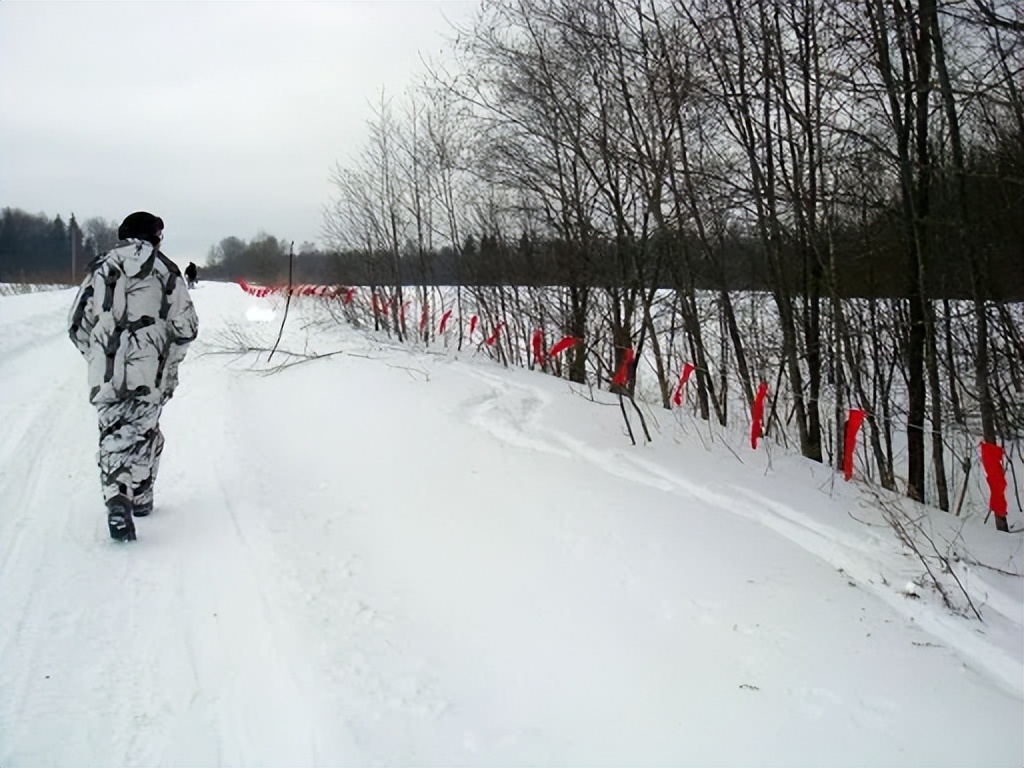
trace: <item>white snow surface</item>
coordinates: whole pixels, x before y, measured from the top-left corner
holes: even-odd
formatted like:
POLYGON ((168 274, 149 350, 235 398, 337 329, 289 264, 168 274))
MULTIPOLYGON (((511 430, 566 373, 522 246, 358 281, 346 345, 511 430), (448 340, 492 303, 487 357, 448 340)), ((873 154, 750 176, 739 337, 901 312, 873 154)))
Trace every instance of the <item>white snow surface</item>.
POLYGON ((951 574, 929 561, 959 607, 946 608, 923 566, 884 523, 875 491, 765 443, 754 453, 742 431, 717 435, 688 411, 648 410, 654 442, 630 446, 616 399, 538 372, 503 368, 479 353, 404 345, 348 326, 325 325, 315 299, 292 299, 280 350, 331 355, 302 362, 284 352, 220 354, 243 339, 268 348, 277 336, 284 301, 250 296, 234 285, 206 283, 193 292, 202 326, 162 420, 166 441, 154 515, 138 522, 138 542, 123 545, 108 539, 95 459, 97 426, 87 395, 85 365, 65 334, 73 290, 0 297, 0 766, 636 765, 835 766, 1020 766, 1024 761, 1024 650, 1021 534, 999 534, 975 509, 962 518, 899 501, 951 559, 951 574), (974 618, 953 577, 962 582, 984 621, 974 618))

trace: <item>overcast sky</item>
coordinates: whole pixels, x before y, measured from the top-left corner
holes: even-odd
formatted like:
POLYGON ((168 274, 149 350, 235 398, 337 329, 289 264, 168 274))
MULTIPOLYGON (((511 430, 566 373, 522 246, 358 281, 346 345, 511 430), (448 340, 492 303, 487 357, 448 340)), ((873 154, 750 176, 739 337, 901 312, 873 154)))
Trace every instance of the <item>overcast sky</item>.
POLYGON ((262 230, 296 244, 320 240, 323 207, 331 193, 328 177, 337 160, 344 164, 364 147, 372 106, 382 90, 398 96, 422 70, 421 54, 430 60, 442 54, 450 21, 468 22, 477 7, 477 0, 391 0, 292 2, 55 2, 4 0, 0 4, 0 206, 84 220, 94 215, 118 221, 133 210, 149 210, 165 219, 165 249, 177 262, 204 261, 210 247, 231 234, 249 240, 262 230))

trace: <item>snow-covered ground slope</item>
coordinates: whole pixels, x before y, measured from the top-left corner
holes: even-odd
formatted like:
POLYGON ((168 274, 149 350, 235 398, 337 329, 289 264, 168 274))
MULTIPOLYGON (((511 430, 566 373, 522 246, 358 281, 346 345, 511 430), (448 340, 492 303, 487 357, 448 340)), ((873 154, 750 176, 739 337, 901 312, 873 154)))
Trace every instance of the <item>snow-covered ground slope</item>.
POLYGON ((333 355, 261 374, 296 357, 216 353, 242 339, 270 347, 277 333, 282 301, 252 298, 233 285, 202 284, 193 294, 203 325, 162 423, 167 439, 153 516, 138 522, 139 541, 121 545, 108 540, 94 459, 97 430, 85 386, 85 365, 64 334, 72 290, 0 298, 0 766, 171 765, 751 765, 1020 766, 1024 760, 1024 651, 1021 537, 925 508, 904 507, 952 565, 949 574, 928 562, 962 613, 948 610, 925 578, 923 562, 899 544, 874 495, 858 483, 834 482, 828 468, 714 437, 686 412, 652 411, 658 422, 653 444, 630 447, 616 401, 553 377, 500 367, 471 353, 412 350, 346 327, 317 327, 315 301, 293 300, 281 349, 333 355), (957 578, 983 617, 974 618, 957 578))

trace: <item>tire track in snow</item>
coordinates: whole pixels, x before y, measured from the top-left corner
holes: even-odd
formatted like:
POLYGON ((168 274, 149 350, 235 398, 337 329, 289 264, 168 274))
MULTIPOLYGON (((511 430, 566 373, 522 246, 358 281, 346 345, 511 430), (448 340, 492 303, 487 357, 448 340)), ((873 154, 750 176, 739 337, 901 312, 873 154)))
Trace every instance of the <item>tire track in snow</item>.
POLYGON ((70 347, 67 324, 68 314, 75 292, 68 290, 56 292, 43 292, 13 297, 6 297, 2 305, 5 313, 0 319, 0 357, 6 366, 25 354, 30 354, 40 346, 60 338, 70 347), (19 304, 12 304, 12 299, 19 304))
MULTIPOLYGON (((14 633, 3 637, 3 656, 9 659, 9 644, 18 640, 28 617, 28 610, 44 578, 45 564, 50 561, 54 550, 53 529, 65 531, 72 512, 66 501, 55 506, 49 502, 47 487, 60 482, 58 470, 74 466, 77 462, 67 441, 53 439, 61 432, 57 427, 79 422, 76 413, 84 409, 74 407, 73 395, 82 395, 81 391, 73 392, 70 377, 54 389, 43 389, 44 398, 26 404, 24 393, 6 390, 0 408, 0 420, 4 425, 3 437, 0 441, 0 497, 4 499, 0 530, 0 581, 6 584, 15 583, 14 573, 31 569, 30 587, 24 594, 5 594, 5 618, 13 614, 19 617, 14 633)), ((12 361, 4 359, 4 369, 12 365, 12 361)), ((49 349, 39 350, 36 355, 48 354, 49 349)))
POLYGON ((329 729, 302 685, 305 657, 301 643, 293 634, 289 604, 278 599, 280 592, 266 565, 273 562, 257 509, 259 494, 251 490, 250 468, 243 463, 253 446, 233 444, 233 425, 252 414, 236 414, 237 372, 221 365, 218 358, 200 358, 194 370, 184 372, 189 391, 182 394, 182 401, 204 401, 203 413, 218 418, 197 420, 180 410, 174 439, 182 446, 202 446, 201 452, 182 450, 177 463, 168 467, 172 491, 164 497, 171 510, 183 518, 175 535, 182 547, 198 550, 190 568, 176 573, 177 609, 185 619, 176 631, 184 653, 185 673, 190 676, 189 707, 198 729, 204 719, 219 726, 207 735, 227 764, 318 764, 325 749, 332 755, 347 754, 338 744, 338 723, 329 729))
MULTIPOLYGON (((3 496, 14 503, 5 506, 2 576, 5 585, 4 638, 4 689, 10 693, 3 714, 3 762, 60 762, 93 755, 101 762, 148 765, 159 741, 158 723, 147 723, 144 702, 152 699, 152 671, 162 666, 162 647, 138 640, 158 601, 140 591, 139 565, 146 555, 144 550, 111 542, 107 535, 95 462, 96 428, 94 412, 85 400, 84 371, 58 363, 65 341, 58 339, 18 359, 19 417, 15 429, 5 433, 3 496), (64 379, 55 389, 45 381, 56 369, 64 379), (39 737, 53 730, 53 740, 39 737), (48 392, 41 400, 33 393, 48 392), (16 627, 7 622, 16 615, 16 627)), ((7 369, 3 380, 10 381, 13 375, 7 369)), ((5 396, 4 409, 13 405, 5 396)))
MULTIPOLYGON (((229 455, 248 456, 250 480, 244 491, 250 503, 238 514, 247 538, 262 550, 263 571, 275 574, 266 589, 276 605, 286 605, 292 629, 307 639, 302 650, 308 664, 297 665, 297 686, 314 691, 310 707, 328 715, 344 743, 335 753, 352 755, 352 762, 375 763, 403 762, 437 737, 438 722, 450 706, 439 690, 436 672, 409 635, 407 594, 387 555, 374 549, 388 544, 387 523, 402 518, 365 503, 368 499, 358 490, 350 494, 341 493, 350 444, 326 436, 334 430, 324 421, 319 389, 305 390, 305 381, 286 374, 269 377, 246 376, 241 383, 246 396, 233 399, 249 410, 232 407, 229 455), (294 422, 312 424, 299 444, 277 438, 290 436, 294 422), (332 475, 324 476, 320 457, 325 451, 333 457, 332 475), (263 486, 280 482, 289 484, 287 495, 270 485, 264 495, 263 486), (285 395, 293 400, 285 410, 277 406, 285 395)), ((363 444, 354 449, 356 462, 377 451, 363 444)), ((379 501, 379 487, 371 496, 379 501)))
MULTIPOLYGON (((232 490, 244 483, 244 464, 227 461, 223 422, 191 419, 178 398, 169 406, 162 422, 169 437, 156 490, 158 506, 151 517, 138 521, 139 541, 126 546, 108 540, 95 464, 96 423, 85 397, 84 373, 70 344, 59 338, 2 363, 6 385, 0 408, 4 429, 0 447, 0 576, 4 585, 0 717, 0 764, 232 765, 237 764, 318 764, 326 745, 332 761, 353 751, 329 748, 336 738, 308 702, 294 670, 304 664, 301 644, 291 637, 286 611, 270 599, 261 545, 232 490)), ((186 360, 183 386, 212 399, 216 410, 199 409, 205 414, 228 413, 226 384, 232 376, 214 361, 186 360)))
MULTIPOLYGON (((2 377, 7 383, 0 412, 5 428, 0 450, 0 494, 4 499, 0 529, 3 545, 0 575, 5 587, 2 617, 3 689, 7 692, 0 713, 0 731, 5 737, 0 760, 6 762, 24 732, 19 723, 37 727, 43 732, 54 725, 54 710, 79 711, 81 703, 63 701, 66 678, 62 652, 74 662, 94 655, 102 659, 106 652, 84 628, 94 621, 93 611, 104 607, 79 599, 90 590, 81 588, 104 575, 123 580, 131 561, 102 562, 110 552, 94 464, 96 427, 85 399, 84 372, 63 367, 68 360, 62 339, 55 339, 3 363, 2 377), (83 550, 90 550, 94 557, 80 557, 83 550)), ((104 680, 95 677, 89 681, 104 691, 104 680)))

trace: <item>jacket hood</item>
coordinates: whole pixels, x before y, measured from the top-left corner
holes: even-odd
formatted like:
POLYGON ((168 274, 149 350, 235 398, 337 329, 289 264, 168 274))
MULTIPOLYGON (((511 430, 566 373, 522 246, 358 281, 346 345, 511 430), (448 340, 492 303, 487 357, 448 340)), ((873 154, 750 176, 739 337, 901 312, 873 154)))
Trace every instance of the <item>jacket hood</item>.
POLYGON ((143 273, 148 273, 152 268, 158 249, 147 241, 135 238, 131 238, 115 248, 108 254, 108 260, 121 265, 122 271, 127 275, 133 277, 144 276, 143 273))

